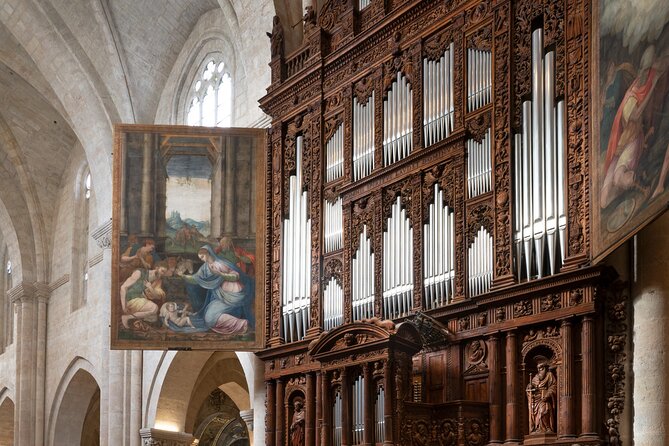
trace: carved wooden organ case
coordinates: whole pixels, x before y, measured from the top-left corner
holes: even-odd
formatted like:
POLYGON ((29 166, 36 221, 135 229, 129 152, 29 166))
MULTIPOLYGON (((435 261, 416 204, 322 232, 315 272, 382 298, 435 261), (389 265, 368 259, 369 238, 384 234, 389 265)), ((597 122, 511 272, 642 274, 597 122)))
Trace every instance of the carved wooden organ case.
POLYGON ((261 106, 273 118, 268 147, 268 201, 267 348, 258 354, 266 363, 267 401, 267 445, 477 445, 508 442, 519 444, 604 444, 617 438, 624 399, 626 308, 624 287, 612 284, 612 272, 589 265, 588 112, 590 2, 582 0, 504 1, 327 0, 317 14, 309 8, 304 18, 304 44, 285 56, 279 27, 273 29, 272 82, 261 106), (556 384, 543 419, 532 399, 539 358, 543 359, 556 384), (604 362, 617 373, 605 380, 595 366, 604 362))

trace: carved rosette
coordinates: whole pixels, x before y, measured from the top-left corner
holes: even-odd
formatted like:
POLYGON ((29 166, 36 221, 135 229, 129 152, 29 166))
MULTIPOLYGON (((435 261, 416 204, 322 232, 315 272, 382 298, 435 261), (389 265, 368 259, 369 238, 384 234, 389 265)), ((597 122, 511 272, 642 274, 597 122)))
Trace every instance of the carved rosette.
POLYGON ((510 57, 509 41, 511 37, 509 28, 510 18, 510 7, 508 3, 504 3, 497 7, 494 34, 494 76, 494 166, 495 180, 494 185, 495 227, 494 232, 495 242, 495 272, 493 282, 513 281, 512 270, 511 235, 512 231, 510 214, 511 206, 509 194, 511 190, 510 177, 511 166, 509 127, 510 93, 509 63, 510 57))
POLYGON ((469 24, 474 25, 479 23, 485 20, 489 16, 490 12, 490 2, 486 1, 483 1, 472 8, 471 8, 466 11, 466 22, 469 24))

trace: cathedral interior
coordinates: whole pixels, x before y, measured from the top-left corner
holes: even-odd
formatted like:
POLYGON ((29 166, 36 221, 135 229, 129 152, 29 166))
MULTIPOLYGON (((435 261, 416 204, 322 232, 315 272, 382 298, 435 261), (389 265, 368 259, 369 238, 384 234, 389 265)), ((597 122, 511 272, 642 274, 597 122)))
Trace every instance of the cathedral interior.
POLYGON ((665 189, 669 163, 669 7, 661 0, 367 0, 0 0, 0 445, 166 446, 217 445, 318 446, 669 445, 669 303, 669 221, 665 189), (214 312, 216 334, 255 333, 255 345, 217 349, 205 334, 176 345, 118 342, 131 331, 197 333, 211 328, 183 306, 157 306, 146 292, 167 272, 194 281, 206 265, 216 273, 215 263, 234 266, 217 273, 231 284, 221 285, 220 299, 245 295, 243 277, 255 277, 254 305, 239 313, 214 312), (211 221, 186 223, 170 206, 169 180, 180 177, 188 187, 198 181, 167 162, 162 171, 152 152, 182 157, 179 137, 230 128, 244 135, 260 135, 257 157, 249 160, 240 147, 210 140, 192 167, 211 191, 211 221), (173 139, 130 136, 128 124, 171 132, 173 139), (191 258, 160 266, 162 254, 191 246, 191 258), (122 154, 129 154, 121 177, 117 170, 122 154), (220 246, 202 247, 205 233, 220 246), (142 306, 127 299, 125 293, 140 295, 142 306), (170 239, 165 225, 180 225, 170 239), (124 210, 125 199, 142 205, 124 210))

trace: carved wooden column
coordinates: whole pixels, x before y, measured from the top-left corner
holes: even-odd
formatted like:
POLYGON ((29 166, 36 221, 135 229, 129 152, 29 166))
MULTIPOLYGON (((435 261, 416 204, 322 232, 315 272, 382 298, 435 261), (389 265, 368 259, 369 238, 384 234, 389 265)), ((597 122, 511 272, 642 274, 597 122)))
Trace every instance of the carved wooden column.
POLYGON ((581 371, 582 369, 581 386, 581 416, 582 420, 581 427, 581 436, 596 437, 595 405, 596 400, 595 396, 595 350, 594 346, 595 338, 595 322, 592 316, 584 316, 581 325, 581 350, 582 360, 581 371))
POLYGON ((573 374, 574 364, 573 343, 572 322, 569 320, 563 320, 561 326, 563 355, 562 376, 557 378, 563 382, 559 386, 559 411, 557 427, 560 438, 566 438, 575 437, 574 420, 575 419, 573 407, 573 374))
POLYGON ((327 372, 324 372, 321 377, 321 388, 320 392, 321 396, 321 407, 322 419, 320 433, 320 444, 323 446, 330 446, 332 435, 331 431, 332 421, 332 408, 330 395, 330 386, 327 372))
POLYGON ((506 333, 506 428, 506 438, 505 443, 517 443, 520 437, 518 427, 519 414, 518 391, 517 354, 517 336, 515 332, 511 331, 506 333))
POLYGON ((352 445, 351 430, 352 425, 351 421, 352 413, 350 381, 348 370, 344 367, 341 371, 341 386, 342 408, 342 446, 348 446, 352 445))
POLYGON ((267 408, 265 428, 265 438, 267 446, 275 446, 274 431, 275 433, 276 394, 275 383, 272 379, 266 382, 266 408, 267 408))
POLYGON ((283 431, 285 423, 285 419, 284 398, 285 388, 283 379, 279 378, 276 382, 276 391, 275 412, 276 416, 275 427, 275 446, 283 446, 284 442, 284 433, 283 431))
POLYGON ((502 432, 503 424, 503 414, 501 402, 501 370, 499 346, 499 336, 493 335, 488 340, 488 353, 489 383, 488 387, 489 393, 488 397, 490 404, 490 444, 498 444, 503 442, 502 432))
POLYGON ((305 446, 315 446, 314 428, 315 422, 315 378, 313 373, 306 373, 306 391, 305 412, 306 410, 305 419, 305 446))
POLYGON ((385 396, 384 405, 384 420, 385 438, 384 445, 393 445, 393 401, 393 381, 392 364, 390 359, 388 359, 385 364, 384 375, 385 396))
POLYGON ((371 367, 369 363, 363 364, 364 388, 364 421, 363 444, 366 446, 372 446, 374 439, 374 426, 373 411, 369 409, 373 407, 373 381, 371 367))
POLYGON ((323 412, 322 407, 323 402, 322 385, 322 376, 320 371, 316 371, 316 384, 315 407, 315 423, 314 440, 319 444, 323 444, 321 439, 320 443, 319 440, 321 437, 321 429, 323 412))

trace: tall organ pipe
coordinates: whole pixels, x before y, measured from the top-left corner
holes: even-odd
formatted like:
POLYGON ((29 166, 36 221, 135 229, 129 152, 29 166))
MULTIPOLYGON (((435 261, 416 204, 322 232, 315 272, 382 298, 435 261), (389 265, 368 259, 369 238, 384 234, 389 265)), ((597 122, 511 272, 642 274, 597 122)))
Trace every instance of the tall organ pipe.
POLYGON ((443 204, 443 192, 438 184, 434 184, 434 198, 428 209, 429 217, 428 223, 423 225, 424 251, 424 263, 423 270, 425 305, 425 309, 433 309, 450 303, 453 295, 453 283, 455 274, 454 265, 454 211, 443 204))
POLYGON ((374 287, 374 253, 371 252, 371 244, 367 232, 367 226, 363 225, 363 231, 360 235, 360 240, 359 247, 352 261, 352 313, 354 321, 373 317, 374 287))
POLYGON ((514 164, 515 168, 514 191, 514 212, 516 263, 519 277, 528 279, 558 272, 566 253, 566 230, 567 222, 565 200, 565 178, 566 160, 564 138, 564 102, 555 100, 555 55, 553 51, 544 54, 542 29, 536 29, 532 35, 532 99, 522 103, 522 133, 515 136, 514 164))
POLYGON ((486 293, 489 291, 492 280, 493 266, 493 243, 492 236, 481 226, 474 240, 468 248, 469 290, 470 296, 475 296, 486 293))
POLYGON ((374 92, 373 90, 371 96, 365 105, 360 104, 355 96, 353 99, 353 124, 354 128, 353 137, 353 170, 354 182, 370 174, 374 167, 374 92))
POLYGON ((328 182, 336 180, 343 176, 343 161, 344 131, 343 124, 340 124, 335 131, 326 144, 326 181, 328 182))
POLYGON ((310 286, 311 268, 311 221, 307 216, 307 205, 308 201, 307 192, 302 190, 302 167, 303 137, 299 135, 296 139, 296 174, 289 177, 289 216, 283 223, 283 245, 282 304, 283 334, 286 342, 292 342, 303 338, 309 326, 310 286))
POLYGON ((413 231, 405 209, 402 207, 399 195, 391 209, 391 216, 387 222, 387 228, 383 235, 384 244, 383 257, 384 272, 383 289, 384 315, 387 319, 392 319, 406 315, 411 311, 412 305, 413 281, 413 263, 412 259, 413 231))
POLYGON ((453 80, 453 58, 454 46, 452 42, 439 59, 434 61, 427 58, 423 58, 423 86, 424 92, 423 103, 424 123, 423 121, 425 148, 449 136, 453 129, 454 119, 453 80))

